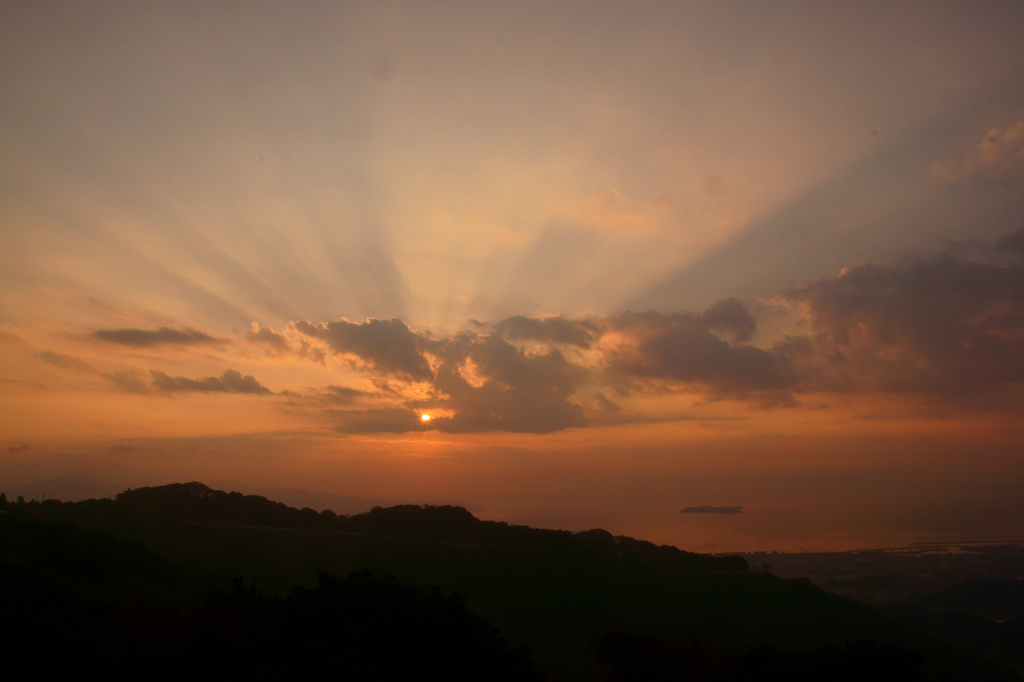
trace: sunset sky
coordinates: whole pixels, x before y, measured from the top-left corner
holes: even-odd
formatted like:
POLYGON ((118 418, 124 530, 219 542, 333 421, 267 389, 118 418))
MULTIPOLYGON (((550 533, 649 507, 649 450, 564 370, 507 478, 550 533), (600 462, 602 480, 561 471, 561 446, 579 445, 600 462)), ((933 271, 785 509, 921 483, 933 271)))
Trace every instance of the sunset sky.
POLYGON ((574 530, 595 527, 696 551, 853 549, 931 540, 1024 538, 1024 4, 1011 2, 716 2, 220 2, 198 3, 41 2, 0 4, 0 491, 51 480, 49 496, 107 494, 122 488, 193 480, 246 492, 303 490, 310 503, 346 512, 402 502, 464 505, 481 518, 574 530), (680 514, 681 508, 742 505, 740 514, 680 514))

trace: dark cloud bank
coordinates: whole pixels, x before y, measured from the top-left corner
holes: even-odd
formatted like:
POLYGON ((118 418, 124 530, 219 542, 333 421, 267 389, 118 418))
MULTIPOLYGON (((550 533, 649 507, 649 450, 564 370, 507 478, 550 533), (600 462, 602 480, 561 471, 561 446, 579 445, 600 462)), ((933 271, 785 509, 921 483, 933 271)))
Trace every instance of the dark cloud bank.
MULTIPOLYGON (((430 399, 407 403, 403 408, 335 412, 340 422, 336 429, 343 433, 396 432, 429 429, 452 433, 500 431, 546 433, 586 424, 582 406, 574 402, 573 371, 580 369, 567 361, 558 348, 529 354, 494 333, 482 336, 466 334, 442 340, 419 336, 416 344, 431 354, 436 366, 434 370, 423 354, 415 363, 408 356, 412 332, 397 319, 387 322, 400 342, 383 348, 395 352, 391 357, 378 348, 366 359, 380 372, 430 383, 430 399), (437 417, 424 424, 419 415, 436 410, 450 411, 454 415, 437 417)), ((331 346, 338 352, 358 355, 358 346, 339 343, 336 338, 331 346)))
POLYGON ((838 278, 811 283, 785 293, 786 298, 804 307, 814 334, 788 342, 776 350, 777 356, 787 362, 804 387, 846 390, 870 388, 880 390, 929 392, 959 399, 1024 381, 1024 268, 1019 262, 1001 265, 960 261, 948 256, 936 260, 918 262, 899 267, 862 266, 848 269, 838 278))
POLYGON ((414 332, 398 319, 382 320, 371 319, 361 325, 345 321, 315 324, 307 322, 298 322, 293 325, 296 330, 307 337, 324 340, 337 353, 349 354, 360 358, 381 373, 398 375, 413 379, 430 380, 432 372, 423 352, 428 346, 428 340, 414 332))
MULTIPOLYGON (((1024 377, 1024 229, 998 241, 1001 262, 965 262, 950 255, 889 267, 866 265, 846 269, 839 277, 819 280, 782 292, 774 303, 800 316, 807 332, 768 345, 753 346, 758 321, 748 306, 735 298, 725 299, 701 313, 630 312, 586 319, 512 317, 496 323, 488 334, 467 331, 441 339, 411 328, 398 319, 320 323, 296 322, 289 325, 290 336, 259 327, 248 338, 274 352, 311 357, 310 348, 318 347, 348 360, 396 386, 417 384, 423 397, 386 408, 332 410, 337 430, 342 433, 403 432, 429 429, 452 433, 501 431, 543 433, 584 426, 598 413, 628 419, 602 392, 612 390, 619 395, 680 387, 704 393, 710 399, 739 399, 764 408, 798 405, 801 393, 873 391, 922 394, 968 407, 979 404, 975 397, 1018 392, 1024 377), (421 413, 441 413, 425 424, 421 413), (522 341, 532 342, 532 351, 517 346, 522 341)), ((362 392, 333 387, 328 394, 336 404, 354 404, 362 392)))
MULTIPOLYGON (((388 409, 334 411, 338 431, 345 433, 400 432, 429 429, 452 433, 504 431, 546 433, 589 424, 578 387, 605 382, 621 394, 642 389, 651 380, 702 385, 716 395, 776 394, 793 384, 777 356, 745 344, 756 328, 752 314, 741 302, 729 298, 701 314, 627 313, 609 318, 582 320, 516 317, 497 323, 490 334, 466 332, 439 340, 413 330, 397 319, 356 324, 346 321, 326 324, 294 323, 291 328, 299 334, 325 341, 334 353, 357 358, 371 371, 399 380, 427 383, 430 397, 388 409), (569 360, 569 349, 592 349, 603 335, 613 333, 627 341, 625 345, 598 351, 599 367, 569 360), (511 342, 519 340, 536 341, 543 345, 529 352, 511 342), (422 423, 420 413, 439 410, 446 414, 422 423)), ((595 410, 622 418, 620 409, 599 391, 592 395, 595 410)))

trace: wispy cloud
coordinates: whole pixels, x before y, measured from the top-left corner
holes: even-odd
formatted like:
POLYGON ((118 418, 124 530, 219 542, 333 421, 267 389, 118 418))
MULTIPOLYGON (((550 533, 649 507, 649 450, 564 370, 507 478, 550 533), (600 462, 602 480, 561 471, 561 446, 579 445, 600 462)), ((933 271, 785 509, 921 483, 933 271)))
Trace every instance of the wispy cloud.
POLYGON ((586 320, 576 321, 559 316, 540 318, 531 318, 520 314, 501 321, 495 325, 494 332, 507 339, 529 339, 558 344, 563 344, 588 348, 599 334, 599 330, 593 322, 586 320))
POLYGON ((174 345, 183 346, 207 344, 221 344, 226 341, 214 337, 204 332, 192 328, 177 329, 169 327, 161 327, 154 330, 148 330, 132 328, 109 330, 102 329, 95 332, 91 335, 98 340, 116 344, 138 347, 147 347, 163 345, 174 345))
POLYGON ((28 347, 28 343, 25 338, 18 334, 0 331, 0 343, 2 343, 19 347, 28 347))
POLYGON ((1004 130, 993 128, 986 133, 981 141, 968 152, 962 159, 940 162, 932 165, 929 170, 934 174, 954 182, 978 177, 993 180, 1000 180, 1011 174, 1017 175, 1024 172, 1024 120, 1020 120, 1009 126, 1004 130))
POLYGON ((153 387, 162 392, 216 392, 250 394, 268 394, 272 393, 269 389, 261 384, 251 375, 242 376, 237 370, 228 369, 219 377, 207 377, 199 379, 191 379, 179 376, 173 377, 163 372, 155 370, 151 371, 153 387))
POLYGON ((151 392, 149 384, 146 380, 145 376, 139 369, 127 369, 105 374, 104 377, 109 381, 120 391, 125 393, 146 394, 151 392))
POLYGON ((81 372, 94 372, 95 370, 90 364, 79 358, 69 355, 54 352, 45 350, 39 353, 39 359, 52 365, 66 369, 81 372))

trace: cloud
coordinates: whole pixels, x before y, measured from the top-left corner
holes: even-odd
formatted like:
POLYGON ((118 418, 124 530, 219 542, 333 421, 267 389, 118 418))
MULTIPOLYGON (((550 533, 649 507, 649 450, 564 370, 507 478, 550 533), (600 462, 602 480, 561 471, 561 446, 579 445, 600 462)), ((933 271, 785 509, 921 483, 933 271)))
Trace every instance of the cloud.
POLYGON ((716 507, 707 505, 698 507, 686 507, 680 511, 684 514, 713 514, 732 515, 741 513, 745 507, 739 506, 728 506, 716 507))
POLYGON ((482 336, 464 335, 454 340, 442 352, 444 359, 437 372, 433 387, 439 396, 435 406, 454 411, 454 416, 431 419, 431 427, 449 433, 499 431, 545 433, 583 426, 587 423, 581 406, 572 401, 574 394, 573 375, 581 369, 566 360, 558 349, 540 353, 529 353, 510 344, 495 333, 482 336))
POLYGON ((282 355, 291 352, 291 348, 287 338, 284 334, 276 332, 270 327, 260 327, 257 322, 253 322, 251 330, 246 334, 246 338, 251 342, 262 346, 275 355, 282 355))
MULTIPOLYGON (((612 418, 644 419, 628 405, 616 405, 602 392, 610 388, 627 400, 630 392, 655 392, 680 387, 703 394, 703 400, 739 399, 758 407, 796 406, 798 396, 818 392, 916 392, 930 399, 964 403, 993 393, 991 389, 1024 383, 1024 263, 966 262, 947 256, 894 266, 863 265, 845 269, 839 277, 818 280, 781 292, 774 303, 798 315, 805 330, 764 348, 750 344, 759 326, 752 310, 736 298, 725 299, 698 313, 629 312, 587 319, 511 317, 496 324, 490 333, 463 332, 438 339, 412 330, 399 320, 325 323, 291 323, 299 333, 328 343, 336 352, 357 356, 376 377, 379 398, 394 401, 387 409, 335 411, 339 432, 354 433, 436 430, 449 433, 495 432, 548 433, 605 422, 612 418), (526 338, 549 344, 532 351, 515 343, 526 338), (571 361, 559 346, 575 348, 571 361), (433 417, 426 425, 418 417, 425 411, 433 417)), ((328 401, 343 405, 354 403, 362 393, 356 389, 332 385, 323 392, 328 401)), ((998 240, 999 248, 1012 251, 1024 240, 1024 229, 998 240)))
POLYGON ((143 374, 139 371, 134 369, 129 369, 104 375, 104 377, 116 386, 121 392, 140 394, 146 394, 151 392, 143 374))
POLYGON ((237 370, 228 369, 219 377, 211 377, 195 380, 180 376, 172 377, 161 371, 151 370, 152 380, 152 385, 160 391, 169 392, 218 392, 252 394, 270 394, 271 390, 262 385, 251 375, 242 376, 237 370))
POLYGON ((189 328, 181 329, 176 329, 168 327, 162 327, 155 330, 132 329, 102 330, 95 331, 92 335, 96 339, 111 343, 129 346, 146 347, 161 345, 177 345, 220 344, 224 341, 197 330, 189 328))
MULTIPOLYGON (((438 364, 436 372, 429 372, 430 389, 428 394, 405 399, 403 406, 369 410, 331 411, 332 418, 342 421, 335 429, 344 433, 395 432, 431 430, 453 433, 486 432, 498 431, 548 433, 586 424, 583 408, 574 401, 574 377, 583 370, 567 361, 558 349, 531 354, 511 344, 496 334, 479 335, 465 332, 448 338, 435 341, 421 340, 438 364), (422 423, 421 416, 425 411, 437 415, 427 423, 422 423)), ((363 392, 343 387, 327 387, 327 396, 335 402, 351 402, 363 392)), ((402 393, 387 383, 381 390, 398 398, 402 393)), ((420 380, 405 372, 405 380, 420 380)))
POLYGON ((625 379, 662 379, 703 385, 712 393, 726 395, 742 395, 754 391, 784 391, 792 387, 794 383, 784 359, 767 351, 748 345, 736 345, 717 336, 713 331, 725 331, 740 339, 749 338, 755 327, 752 316, 738 300, 730 299, 712 306, 704 315, 690 313, 668 314, 649 311, 642 313, 625 312, 609 319, 610 327, 624 339, 605 351, 605 359, 612 374, 625 379))
POLYGON ((27 341, 20 335, 12 333, 0 331, 0 343, 3 343, 20 347, 27 347, 28 345, 27 341))
POLYGON ((328 402, 339 404, 348 404, 352 403, 361 396, 366 394, 365 392, 354 388, 341 386, 327 386, 325 396, 328 402))
POLYGON ((608 399, 603 392, 595 392, 592 396, 601 410, 607 412, 618 413, 622 411, 621 406, 608 399))
POLYGON ((73 356, 47 351, 43 351, 39 353, 39 359, 50 364, 66 369, 82 372, 95 372, 94 368, 83 360, 73 356))
POLYGON ((340 321, 316 324, 308 322, 296 322, 291 325, 296 331, 309 337, 324 340, 336 353, 356 356, 381 374, 393 374, 420 380, 431 380, 433 373, 423 351, 429 344, 429 339, 414 332, 399 319, 379 320, 370 318, 363 324, 353 323, 344 319, 340 321))
MULTIPOLYGON (((324 349, 320 347, 319 342, 312 342, 305 337, 291 338, 283 332, 278 332, 270 327, 260 327, 257 322, 252 322, 251 329, 245 336, 250 342, 263 348, 269 355, 277 357, 292 354, 297 357, 314 361, 322 365, 326 364, 326 357, 324 349)), ((296 324, 309 324, 307 323, 291 323, 287 328, 294 332, 296 324)))
POLYGON ((494 327, 494 332, 507 339, 531 339, 553 344, 562 344, 588 348, 598 335, 598 330, 592 322, 571 320, 561 317, 533 318, 517 315, 498 322, 494 327))
MULTIPOLYGON (((706 385, 715 396, 758 394, 757 400, 765 404, 785 404, 793 400, 786 390, 790 383, 783 360, 763 350, 742 344, 757 329, 753 314, 738 299, 726 299, 701 314, 626 313, 612 318, 586 319, 511 317, 496 324, 492 333, 482 334, 466 331, 437 340, 412 330, 399 320, 325 323, 294 322, 289 327, 308 337, 327 341, 334 352, 355 355, 374 373, 392 375, 395 381, 430 382, 429 394, 412 396, 388 384, 390 395, 404 399, 402 405, 385 410, 343 412, 342 432, 365 432, 376 427, 385 432, 428 429, 451 433, 507 431, 545 434, 589 424, 577 388, 602 382, 644 384, 652 380, 706 385), (590 350, 584 365, 569 361, 557 345, 590 350), (528 339, 543 341, 555 347, 530 352, 509 340, 528 339), (428 424, 421 424, 417 415, 428 409, 436 412, 428 424), (602 343, 606 334, 618 339, 614 344, 602 343)), ((590 407, 605 418, 623 409, 597 391, 590 407)), ((327 387, 325 394, 330 401, 343 404, 353 402, 360 392, 340 387, 327 387)))
POLYGON ((31 445, 25 443, 21 443, 23 444, 12 445, 7 448, 8 452, 15 454, 26 452, 32 449, 31 445))
POLYGON ((869 265, 847 268, 839 277, 809 283, 786 292, 782 297, 800 306, 813 334, 806 338, 791 340, 775 349, 780 356, 787 356, 806 386, 846 390, 871 389, 906 391, 939 391, 954 397, 999 384, 1024 381, 1024 268, 1020 265, 997 265, 975 262, 961 262, 947 255, 938 259, 891 267, 869 265))
POLYGON ((1007 233, 998 239, 995 246, 997 250, 1013 254, 1024 259, 1024 227, 1013 232, 1007 233))
POLYGON ((1004 131, 997 128, 990 129, 979 143, 968 152, 962 160, 936 163, 929 167, 929 171, 935 175, 954 182, 976 177, 997 180, 1014 176, 1024 169, 1024 119, 1011 125, 1004 131))
POLYGON ((748 341, 753 335, 756 330, 756 321, 754 316, 743 302, 738 299, 731 297, 714 304, 700 315, 700 321, 704 327, 712 331, 730 335, 735 341, 742 342, 748 341))

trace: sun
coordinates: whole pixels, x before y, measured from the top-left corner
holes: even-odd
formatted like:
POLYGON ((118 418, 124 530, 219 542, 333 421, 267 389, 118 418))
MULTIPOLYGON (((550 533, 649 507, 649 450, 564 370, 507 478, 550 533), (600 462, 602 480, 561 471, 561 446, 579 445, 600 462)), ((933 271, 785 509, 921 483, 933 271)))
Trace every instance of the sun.
POLYGON ((430 420, 430 416, 427 414, 422 414, 421 416, 421 420, 424 422, 426 422, 430 420))

